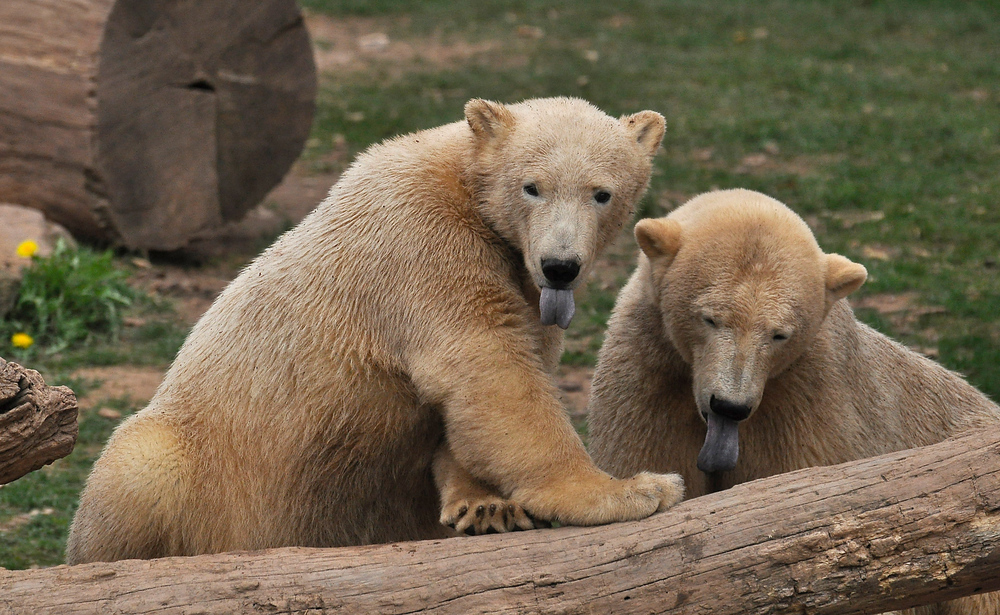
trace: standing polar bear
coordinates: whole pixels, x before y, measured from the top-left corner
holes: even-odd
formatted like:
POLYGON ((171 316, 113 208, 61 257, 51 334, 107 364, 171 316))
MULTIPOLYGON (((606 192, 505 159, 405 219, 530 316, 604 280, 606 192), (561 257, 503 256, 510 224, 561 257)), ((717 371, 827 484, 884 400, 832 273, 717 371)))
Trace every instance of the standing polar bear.
POLYGON ((578 99, 553 98, 508 105, 472 99, 465 107, 466 120, 394 139, 369 149, 347 170, 318 209, 255 260, 228 286, 193 329, 150 404, 117 428, 89 478, 66 547, 68 563, 191 554, 292 545, 334 546, 453 536, 442 523, 484 531, 531 527, 530 517, 572 524, 597 524, 642 518, 681 499, 683 488, 678 475, 643 474, 620 481, 597 469, 567 419, 551 377, 562 350, 562 331, 541 321, 567 326, 573 310, 572 289, 630 215, 648 183, 653 157, 665 132, 663 116, 647 110, 617 120, 578 99))
MULTIPOLYGON (((780 202, 749 190, 727 190, 700 195, 664 218, 639 221, 634 231, 642 251, 636 271, 619 296, 597 364, 590 403, 590 450, 598 466, 619 477, 642 471, 679 470, 692 497, 751 480, 811 466, 828 465, 934 443, 970 428, 1000 423, 1000 408, 957 375, 858 322, 844 298, 865 283, 866 269, 842 256, 823 253, 805 222, 780 202)), ((998 594, 986 594, 910 612, 926 614, 999 615, 998 594)))

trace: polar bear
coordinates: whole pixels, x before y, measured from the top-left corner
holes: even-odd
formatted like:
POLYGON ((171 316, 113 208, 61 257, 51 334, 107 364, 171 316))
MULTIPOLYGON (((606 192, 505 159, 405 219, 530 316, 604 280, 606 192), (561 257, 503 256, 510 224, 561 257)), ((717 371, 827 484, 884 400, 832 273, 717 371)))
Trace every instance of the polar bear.
POLYGON ((88 479, 68 540, 67 562, 145 558, 285 546, 338 546, 441 537, 456 533, 443 523, 483 531, 531 527, 533 519, 585 525, 643 518, 682 499, 683 485, 678 476, 644 473, 619 481, 596 468, 563 411, 551 376, 562 350, 562 331, 573 314, 572 290, 628 218, 646 187, 665 126, 663 116, 647 110, 615 120, 579 98, 550 98, 507 105, 476 99, 465 105, 465 120, 393 139, 368 149, 343 175, 320 206, 240 273, 196 324, 149 406, 119 425, 88 479))
MULTIPOLYGON (((823 253, 806 223, 779 201, 748 190, 725 190, 699 195, 664 218, 639 221, 634 229, 641 251, 637 268, 617 300, 595 371, 589 408, 590 451, 598 466, 619 477, 642 471, 677 470, 684 477, 690 498, 750 480, 812 466, 828 465, 934 443, 970 428, 998 424, 1000 408, 958 376, 857 321, 844 298, 865 283, 866 269, 840 255, 823 253)), ((993 615, 1000 613, 1000 601, 994 593, 939 605, 943 610, 918 612, 993 615)))

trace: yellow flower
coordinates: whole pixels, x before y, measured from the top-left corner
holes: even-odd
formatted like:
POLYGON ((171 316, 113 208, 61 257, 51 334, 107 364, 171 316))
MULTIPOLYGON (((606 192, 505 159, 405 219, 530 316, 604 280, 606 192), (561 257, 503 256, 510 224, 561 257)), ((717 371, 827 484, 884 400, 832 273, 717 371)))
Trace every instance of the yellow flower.
POLYGON ((13 335, 11 339, 11 343, 16 347, 21 348, 27 348, 31 346, 34 342, 33 338, 29 335, 25 333, 21 332, 13 335))
POLYGON ((28 239, 19 244, 16 250, 18 256, 25 258, 30 258, 37 251, 39 246, 34 240, 28 239))

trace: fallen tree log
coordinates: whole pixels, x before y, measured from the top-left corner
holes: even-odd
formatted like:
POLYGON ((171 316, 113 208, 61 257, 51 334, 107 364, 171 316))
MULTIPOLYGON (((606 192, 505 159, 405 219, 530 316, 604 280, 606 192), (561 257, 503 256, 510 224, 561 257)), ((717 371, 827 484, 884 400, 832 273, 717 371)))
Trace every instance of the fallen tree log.
POLYGON ((821 614, 874 613, 1000 589, 1000 432, 992 430, 949 440, 939 444, 827 468, 814 468, 756 481, 687 502, 643 521, 590 528, 563 528, 478 537, 336 549, 291 548, 145 561, 127 561, 0 573, 0 613, 236 613, 606 613, 821 614))
POLYGON ((135 248, 173 250, 240 218, 275 186, 298 156, 311 127, 317 81, 311 46, 296 0, 213 0, 206 2, 167 2, 160 0, 3 0, 0 4, 0 199, 38 209, 80 238, 116 243, 135 248))
POLYGON ((65 386, 53 387, 47 386, 38 372, 4 360, 0 357, 0 485, 10 482, 55 460, 66 456, 72 451, 78 434, 78 410, 76 397, 72 390, 65 386))

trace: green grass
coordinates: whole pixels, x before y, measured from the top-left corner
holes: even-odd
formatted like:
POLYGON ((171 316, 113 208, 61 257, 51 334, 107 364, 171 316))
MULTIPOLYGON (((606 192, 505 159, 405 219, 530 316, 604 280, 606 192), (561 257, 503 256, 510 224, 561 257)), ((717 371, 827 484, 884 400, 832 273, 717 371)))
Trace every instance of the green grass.
POLYGON ((23 270, 16 303, 0 325, 0 351, 24 359, 55 354, 75 344, 85 344, 103 338, 116 338, 122 326, 124 312, 142 296, 127 283, 128 272, 116 265, 110 251, 99 253, 85 247, 70 247, 60 238, 51 254, 44 257, 32 256, 31 264, 23 270), (14 344, 14 335, 28 336, 28 344, 14 344))
MULTIPOLYGON (((85 248, 77 250, 60 245, 50 257, 35 259, 22 278, 17 305, 0 324, 1 345, 5 344, 0 355, 42 372, 49 385, 68 385, 80 397, 99 383, 70 376, 74 370, 85 366, 127 364, 140 365, 164 365, 173 359, 186 333, 169 306, 128 285, 129 272, 126 263, 115 260, 110 252, 98 253, 85 248), (12 332, 17 332, 28 332, 34 340, 26 349, 10 346, 12 332), (123 327, 124 315, 131 314, 142 320, 140 326, 123 327)), ((0 567, 14 569, 61 564, 68 529, 87 475, 118 420, 98 416, 97 411, 104 406, 128 415, 137 409, 129 398, 106 400, 79 415, 79 436, 72 454, 0 488, 0 567)))
MULTIPOLYGON (((582 292, 574 293, 580 300, 571 325, 572 334, 567 335, 566 347, 562 359, 563 365, 592 366, 596 363, 597 354, 603 341, 603 335, 616 297, 615 293, 605 290, 598 281, 590 281, 582 292)), ((624 280, 618 279, 619 287, 624 280)))
POLYGON ((114 258, 110 251, 101 253, 85 248, 71 249, 60 243, 52 255, 44 258, 33 257, 32 265, 25 270, 15 306, 0 322, 0 355, 42 372, 59 374, 84 366, 129 364, 140 365, 162 365, 171 361, 185 338, 188 329, 178 321, 169 302, 151 296, 129 284, 131 272, 125 260, 114 258), (28 333, 33 340, 29 347, 15 347, 12 342, 13 334, 28 333), (135 317, 136 326, 124 327, 125 316, 135 317))
MULTIPOLYGON (((366 70, 323 75, 317 117, 304 160, 317 168, 338 170, 365 147, 388 137, 460 119, 464 103, 473 96, 508 101, 538 96, 583 96, 614 115, 650 108, 665 114, 669 127, 641 215, 660 215, 697 193, 713 188, 744 187, 763 191, 789 204, 811 223, 822 246, 865 264, 871 275, 858 297, 915 291, 918 305, 940 308, 909 319, 861 309, 860 318, 913 346, 937 349, 941 363, 960 371, 995 399, 1000 399, 1000 69, 995 46, 1000 37, 1000 4, 991 1, 899 0, 764 0, 750 4, 721 0, 537 1, 455 3, 442 0, 301 0, 307 10, 336 19, 351 19, 418 47, 431 38, 443 46, 492 42, 484 51, 446 61, 371 61, 366 70)), ((0 526, 33 510, 54 509, 0 535, 0 565, 12 568, 57 563, 81 483, 113 423, 89 412, 82 418, 80 443, 73 455, 0 490, 0 526)), ((80 365, 126 363, 165 364, 183 340, 184 329, 152 305, 137 306, 148 322, 87 343, 69 346, 50 356, 35 355, 32 365, 56 381, 80 365)), ((568 333, 566 363, 592 366, 617 291, 634 265, 634 247, 625 239, 626 253, 607 258, 599 279, 578 294, 578 314, 568 333)), ((331 49, 331 41, 317 40, 319 48, 331 49)))
POLYGON ((62 563, 66 536, 86 478, 117 421, 99 416, 96 411, 103 407, 111 408, 127 415, 138 409, 127 397, 108 401, 81 415, 77 443, 71 455, 0 488, 0 567, 11 569, 22 569, 32 566, 47 566, 62 563))
MULTIPOLYGON (((364 16, 396 39, 416 40, 432 35, 446 42, 495 40, 495 47, 464 62, 445 66, 422 64, 407 72, 390 63, 373 63, 369 70, 324 79, 309 157, 319 158, 340 137, 353 154, 389 136, 460 119, 463 103, 472 96, 511 101, 537 96, 583 96, 614 115, 651 107, 667 116, 668 130, 642 215, 661 215, 688 197, 711 188, 744 187, 763 191, 789 204, 813 224, 822 245, 865 264, 872 276, 859 295, 916 291, 921 302, 948 310, 922 323, 926 330, 900 331, 866 311, 860 315, 888 333, 920 346, 940 346, 941 361, 968 374, 973 383, 1000 399, 1000 366, 991 351, 1000 336, 1000 214, 1000 63, 996 62, 995 42, 1000 39, 1000 6, 993 2, 773 0, 750 4, 715 1, 537 2, 340 2, 307 0, 305 7, 335 18, 364 16), (541 27, 542 39, 518 38, 518 26, 541 27), (893 250, 888 260, 865 257, 866 246, 893 250), (874 212, 884 213, 883 219, 850 223, 874 212), (958 343, 969 356, 960 360, 950 348, 958 343), (597 61, 588 61, 586 51, 597 51, 597 61)), ((571 326, 566 361, 579 365, 593 362, 595 326, 606 320, 614 290, 586 293, 577 307, 586 319, 571 326)))

